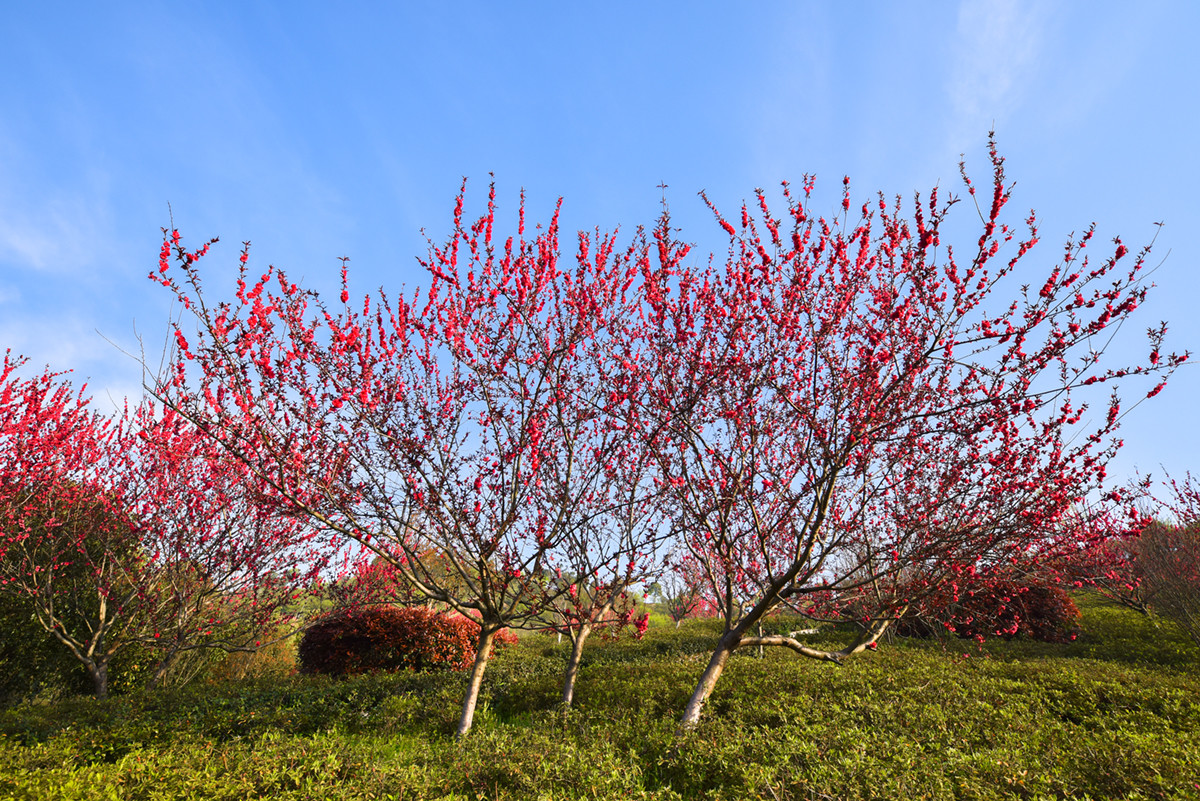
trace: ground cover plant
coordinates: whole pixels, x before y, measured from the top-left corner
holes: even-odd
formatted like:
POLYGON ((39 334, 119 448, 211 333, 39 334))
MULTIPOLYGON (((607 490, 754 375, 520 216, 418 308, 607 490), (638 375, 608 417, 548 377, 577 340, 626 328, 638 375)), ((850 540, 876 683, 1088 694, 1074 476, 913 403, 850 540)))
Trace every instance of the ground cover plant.
MULTIPOLYGON (((310 676, 190 686, 164 693, 25 704, 0 713, 0 795, 17 798, 382 798, 427 799, 628 798, 812 799, 901 798, 1192 798, 1200 796, 1200 650, 1172 624, 1078 595, 1083 631, 1074 642, 989 641, 984 648, 965 640, 905 640, 840 667, 769 648, 761 659, 743 650, 726 666, 734 680, 718 685, 698 727, 678 741, 673 734, 697 668, 709 657, 715 623, 693 620, 651 628, 643 640, 608 640, 592 646, 581 661, 574 707, 562 712, 558 684, 570 647, 533 635, 495 657, 482 686, 473 736, 457 740, 454 703, 468 677, 452 672, 377 674, 341 680, 310 676)), ((838 631, 812 635, 815 647, 837 641, 838 631)))

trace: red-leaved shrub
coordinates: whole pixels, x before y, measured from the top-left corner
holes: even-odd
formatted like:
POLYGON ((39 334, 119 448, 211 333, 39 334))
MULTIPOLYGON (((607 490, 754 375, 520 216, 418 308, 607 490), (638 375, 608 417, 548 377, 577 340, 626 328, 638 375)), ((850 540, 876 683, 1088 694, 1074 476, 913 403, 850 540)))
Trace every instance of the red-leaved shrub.
POLYGON ((955 595, 944 592, 925 599, 918 610, 898 622, 897 633, 908 636, 930 636, 941 628, 962 637, 979 639, 992 638, 1012 639, 1018 636, 1046 642, 1067 642, 1075 638, 1081 613, 1070 597, 1062 588, 1052 584, 1038 583, 1026 586, 1001 581, 972 590, 963 588, 955 595))
MULTIPOLYGON (((336 614, 311 626, 300 641, 298 651, 301 673, 343 675, 380 671, 419 670, 433 669, 466 670, 472 666, 478 641, 479 625, 461 615, 441 613, 422 607, 402 608, 384 606, 347 610, 336 614)), ((506 630, 497 637, 498 644, 509 644, 516 641, 516 637, 506 630)))

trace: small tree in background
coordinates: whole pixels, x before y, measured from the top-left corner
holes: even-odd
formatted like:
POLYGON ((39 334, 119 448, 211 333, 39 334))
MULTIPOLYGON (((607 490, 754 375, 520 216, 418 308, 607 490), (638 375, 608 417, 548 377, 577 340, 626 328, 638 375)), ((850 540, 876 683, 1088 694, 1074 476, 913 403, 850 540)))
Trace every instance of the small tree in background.
POLYGON ((1192 521, 1187 524, 1172 525, 1157 523, 1150 525, 1141 535, 1137 543, 1136 566, 1151 611, 1174 622, 1195 642, 1200 646, 1200 521, 1192 521))
MULTIPOLYGON (((631 624, 639 639, 648 627, 649 613, 638 614, 633 587, 655 580, 663 570, 657 550, 669 535, 658 494, 651 483, 650 466, 645 454, 628 435, 628 427, 613 426, 599 431, 592 447, 603 456, 591 500, 592 515, 567 532, 555 553, 558 568, 550 582, 557 590, 548 615, 548 629, 569 637, 572 647, 563 678, 562 707, 571 707, 578 671, 586 641, 595 630, 612 637, 631 624)), ((572 455, 569 451, 559 462, 558 481, 565 492, 572 455)))
POLYGON ((1085 586, 1113 601, 1144 614, 1157 615, 1175 622, 1187 635, 1200 644, 1200 488, 1190 472, 1182 482, 1167 477, 1165 500, 1157 501, 1150 497, 1150 479, 1137 485, 1133 494, 1151 512, 1143 511, 1120 526, 1113 526, 1111 518, 1100 518, 1100 523, 1119 532, 1111 538, 1099 537, 1064 560, 1063 573, 1078 586, 1085 586))
POLYGON ((1182 483, 1167 479, 1172 497, 1165 503, 1175 520, 1171 523, 1153 522, 1143 530, 1134 547, 1134 565, 1143 593, 1151 610, 1177 624, 1196 644, 1200 646, 1200 484, 1189 473, 1182 483))
POLYGON ((1102 535, 1082 543, 1077 552, 1065 554, 1059 567, 1060 574, 1072 586, 1085 587, 1114 602, 1145 615, 1151 613, 1151 591, 1144 581, 1138 563, 1138 552, 1141 532, 1154 521, 1143 519, 1121 528, 1111 535, 1106 532, 1106 520, 1101 516, 1096 519, 1102 535))
POLYGON ((0 590, 28 607, 42 627, 86 667, 98 697, 108 694, 110 664, 116 655, 134 646, 148 647, 158 658, 152 681, 161 682, 183 654, 204 650, 252 650, 260 645, 263 632, 280 625, 280 614, 315 581, 327 548, 306 556, 303 549, 313 541, 312 531, 264 504, 252 476, 174 413, 158 414, 149 402, 110 418, 86 411, 86 399, 52 374, 22 381, 9 368, 0 398, 0 590))
POLYGON ((665 570, 659 583, 660 595, 668 616, 678 629, 683 620, 691 616, 710 617, 715 613, 715 606, 705 596, 705 590, 712 585, 702 575, 699 563, 685 550, 675 552, 668 557, 665 570))
POLYGON ((571 643, 571 651, 564 674, 561 704, 565 708, 572 706, 576 681, 584 647, 589 637, 596 632, 614 639, 627 627, 632 626, 637 638, 643 636, 648 627, 649 613, 637 614, 638 609, 635 598, 631 594, 631 583, 619 578, 595 585, 585 579, 575 578, 567 574, 551 579, 560 586, 566 587, 566 591, 557 597, 542 632, 556 634, 559 639, 565 634, 571 643))

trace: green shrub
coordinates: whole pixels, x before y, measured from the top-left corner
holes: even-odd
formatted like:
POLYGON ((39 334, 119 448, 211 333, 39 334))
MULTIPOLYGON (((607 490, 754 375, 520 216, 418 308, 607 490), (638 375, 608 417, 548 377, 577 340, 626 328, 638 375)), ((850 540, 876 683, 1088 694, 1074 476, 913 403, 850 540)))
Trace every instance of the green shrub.
POLYGON ((464 741, 452 737, 466 676, 452 671, 381 673, 343 678, 307 675, 206 684, 158 693, 132 693, 102 701, 80 698, 0 710, 0 798, 60 798, 507 799, 875 799, 1200 798, 1200 650, 1172 627, 1171 644, 1185 650, 1145 661, 1146 648, 1164 637, 1153 619, 1080 597, 1085 635, 1068 644, 991 638, 981 647, 954 639, 936 643, 908 639, 836 665, 769 648, 763 660, 741 652, 730 660, 697 730, 677 740, 676 722, 711 649, 714 630, 699 623, 651 630, 643 642, 598 642, 580 673, 576 707, 565 713, 555 707, 565 651, 533 636, 499 652, 485 675, 476 725, 464 741))
POLYGON ((25 699, 37 697, 51 699, 67 695, 90 692, 92 688, 91 680, 80 662, 36 621, 30 606, 14 596, 0 594, 0 704, 10 705, 25 699))
MULTIPOLYGON (((205 677, 210 682, 240 681, 246 679, 257 679, 280 678, 294 674, 297 670, 298 636, 291 636, 275 640, 254 651, 223 654, 205 671, 205 677)), ((267 634, 265 638, 279 637, 279 632, 267 634)))

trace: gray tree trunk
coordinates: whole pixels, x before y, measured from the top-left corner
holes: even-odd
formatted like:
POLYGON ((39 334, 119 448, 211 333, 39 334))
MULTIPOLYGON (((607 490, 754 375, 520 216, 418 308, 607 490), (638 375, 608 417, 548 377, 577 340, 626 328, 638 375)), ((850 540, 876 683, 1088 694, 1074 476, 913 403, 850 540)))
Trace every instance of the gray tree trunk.
POLYGON ((589 624, 585 624, 579 630, 575 637, 573 637, 572 650, 565 672, 562 699, 562 708, 570 708, 572 704, 578 668, 586 639, 590 634, 593 627, 589 624))
POLYGON ((500 628, 484 624, 481 628, 475 659, 466 695, 463 704, 459 723, 455 735, 460 738, 466 735, 471 728, 483 677, 495 637, 500 628))
POLYGON ((732 652, 739 646, 742 634, 736 629, 725 633, 720 640, 685 709, 677 734, 680 735, 696 727, 698 723, 705 703, 711 694, 732 652))
POLYGON ((108 677, 108 665, 106 660, 98 663, 96 661, 86 665, 93 684, 95 695, 98 699, 103 699, 107 697, 109 688, 108 677))

